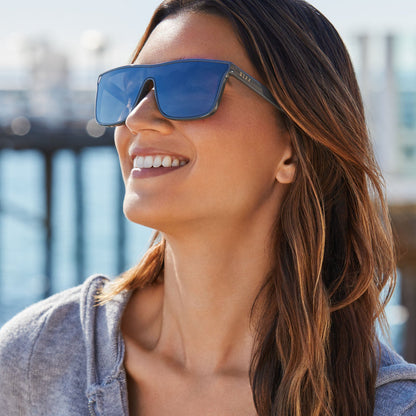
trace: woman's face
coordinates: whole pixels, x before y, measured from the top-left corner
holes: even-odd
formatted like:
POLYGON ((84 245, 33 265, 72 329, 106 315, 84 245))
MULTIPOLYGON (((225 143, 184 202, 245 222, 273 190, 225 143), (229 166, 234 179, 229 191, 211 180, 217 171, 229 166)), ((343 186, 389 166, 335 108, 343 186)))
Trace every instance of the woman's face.
MULTIPOLYGON (((184 227, 211 227, 215 224, 228 227, 241 226, 253 221, 273 222, 281 200, 294 173, 291 161, 291 147, 287 135, 279 125, 276 109, 270 104, 235 78, 230 77, 226 84, 217 113, 204 119, 188 121, 175 121, 164 118, 157 109, 154 92, 150 91, 130 114, 124 125, 116 128, 115 140, 126 188, 124 207, 125 214, 130 220, 168 233, 184 227), (151 155, 157 164, 178 159, 180 167, 176 168, 134 168, 134 163, 151 162, 152 158, 146 157, 151 155)), ((136 64, 151 64, 186 58, 204 58, 230 61, 261 81, 228 21, 221 17, 204 14, 186 13, 165 19, 154 29, 137 58, 136 64)))

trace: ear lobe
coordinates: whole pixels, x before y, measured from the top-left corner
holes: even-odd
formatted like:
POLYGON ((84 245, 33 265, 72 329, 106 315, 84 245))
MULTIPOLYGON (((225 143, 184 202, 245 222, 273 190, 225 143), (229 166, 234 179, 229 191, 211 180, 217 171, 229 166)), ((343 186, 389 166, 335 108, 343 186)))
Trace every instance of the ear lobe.
POLYGON ((293 154, 291 145, 288 150, 281 160, 279 164, 278 169, 276 175, 276 180, 280 183, 285 184, 289 184, 293 182, 295 177, 298 161, 297 157, 293 154))

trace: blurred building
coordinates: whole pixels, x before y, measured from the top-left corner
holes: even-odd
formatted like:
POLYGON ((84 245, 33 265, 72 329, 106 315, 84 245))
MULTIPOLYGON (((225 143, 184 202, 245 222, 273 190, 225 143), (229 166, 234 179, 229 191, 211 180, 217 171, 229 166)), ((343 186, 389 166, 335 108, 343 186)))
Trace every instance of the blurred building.
POLYGON ((356 38, 356 65, 366 110, 369 127, 373 141, 376 155, 386 179, 386 189, 393 225, 398 241, 399 269, 400 283, 395 298, 397 304, 390 305, 387 312, 391 322, 396 324, 400 329, 402 352, 409 361, 416 362, 416 214, 416 38, 387 34, 383 36, 373 36, 365 34, 356 38))
POLYGON ((22 48, 23 66, 13 71, 0 69, 0 324, 27 305, 58 291, 82 282, 88 275, 97 272, 114 276, 134 263, 146 246, 150 232, 142 227, 138 229, 124 219, 121 207, 124 189, 113 144, 113 131, 97 125, 94 119, 94 103, 97 74, 103 70, 101 60, 105 48, 93 32, 85 40, 92 52, 92 58, 89 68, 81 70, 71 69, 68 57, 56 52, 47 42, 32 40, 22 48))

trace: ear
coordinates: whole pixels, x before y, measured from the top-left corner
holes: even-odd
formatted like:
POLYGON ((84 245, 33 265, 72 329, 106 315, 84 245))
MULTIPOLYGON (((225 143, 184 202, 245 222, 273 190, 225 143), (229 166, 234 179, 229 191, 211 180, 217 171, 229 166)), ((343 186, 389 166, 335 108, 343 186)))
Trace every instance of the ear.
POLYGON ((288 142, 285 148, 279 163, 278 168, 276 174, 276 179, 279 183, 286 184, 291 184, 294 180, 298 163, 297 164, 298 160, 296 156, 293 151, 292 145, 288 142))

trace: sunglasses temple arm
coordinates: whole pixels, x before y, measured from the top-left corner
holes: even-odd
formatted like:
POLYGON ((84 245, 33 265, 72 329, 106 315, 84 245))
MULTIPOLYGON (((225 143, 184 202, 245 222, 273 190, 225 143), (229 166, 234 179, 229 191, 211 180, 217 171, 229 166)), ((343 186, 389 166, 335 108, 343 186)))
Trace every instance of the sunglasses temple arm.
POLYGON ((255 79, 239 68, 234 65, 230 66, 229 74, 233 76, 242 82, 248 87, 254 91, 265 99, 270 103, 276 107, 279 111, 283 112, 282 108, 279 106, 269 90, 263 85, 255 79))

